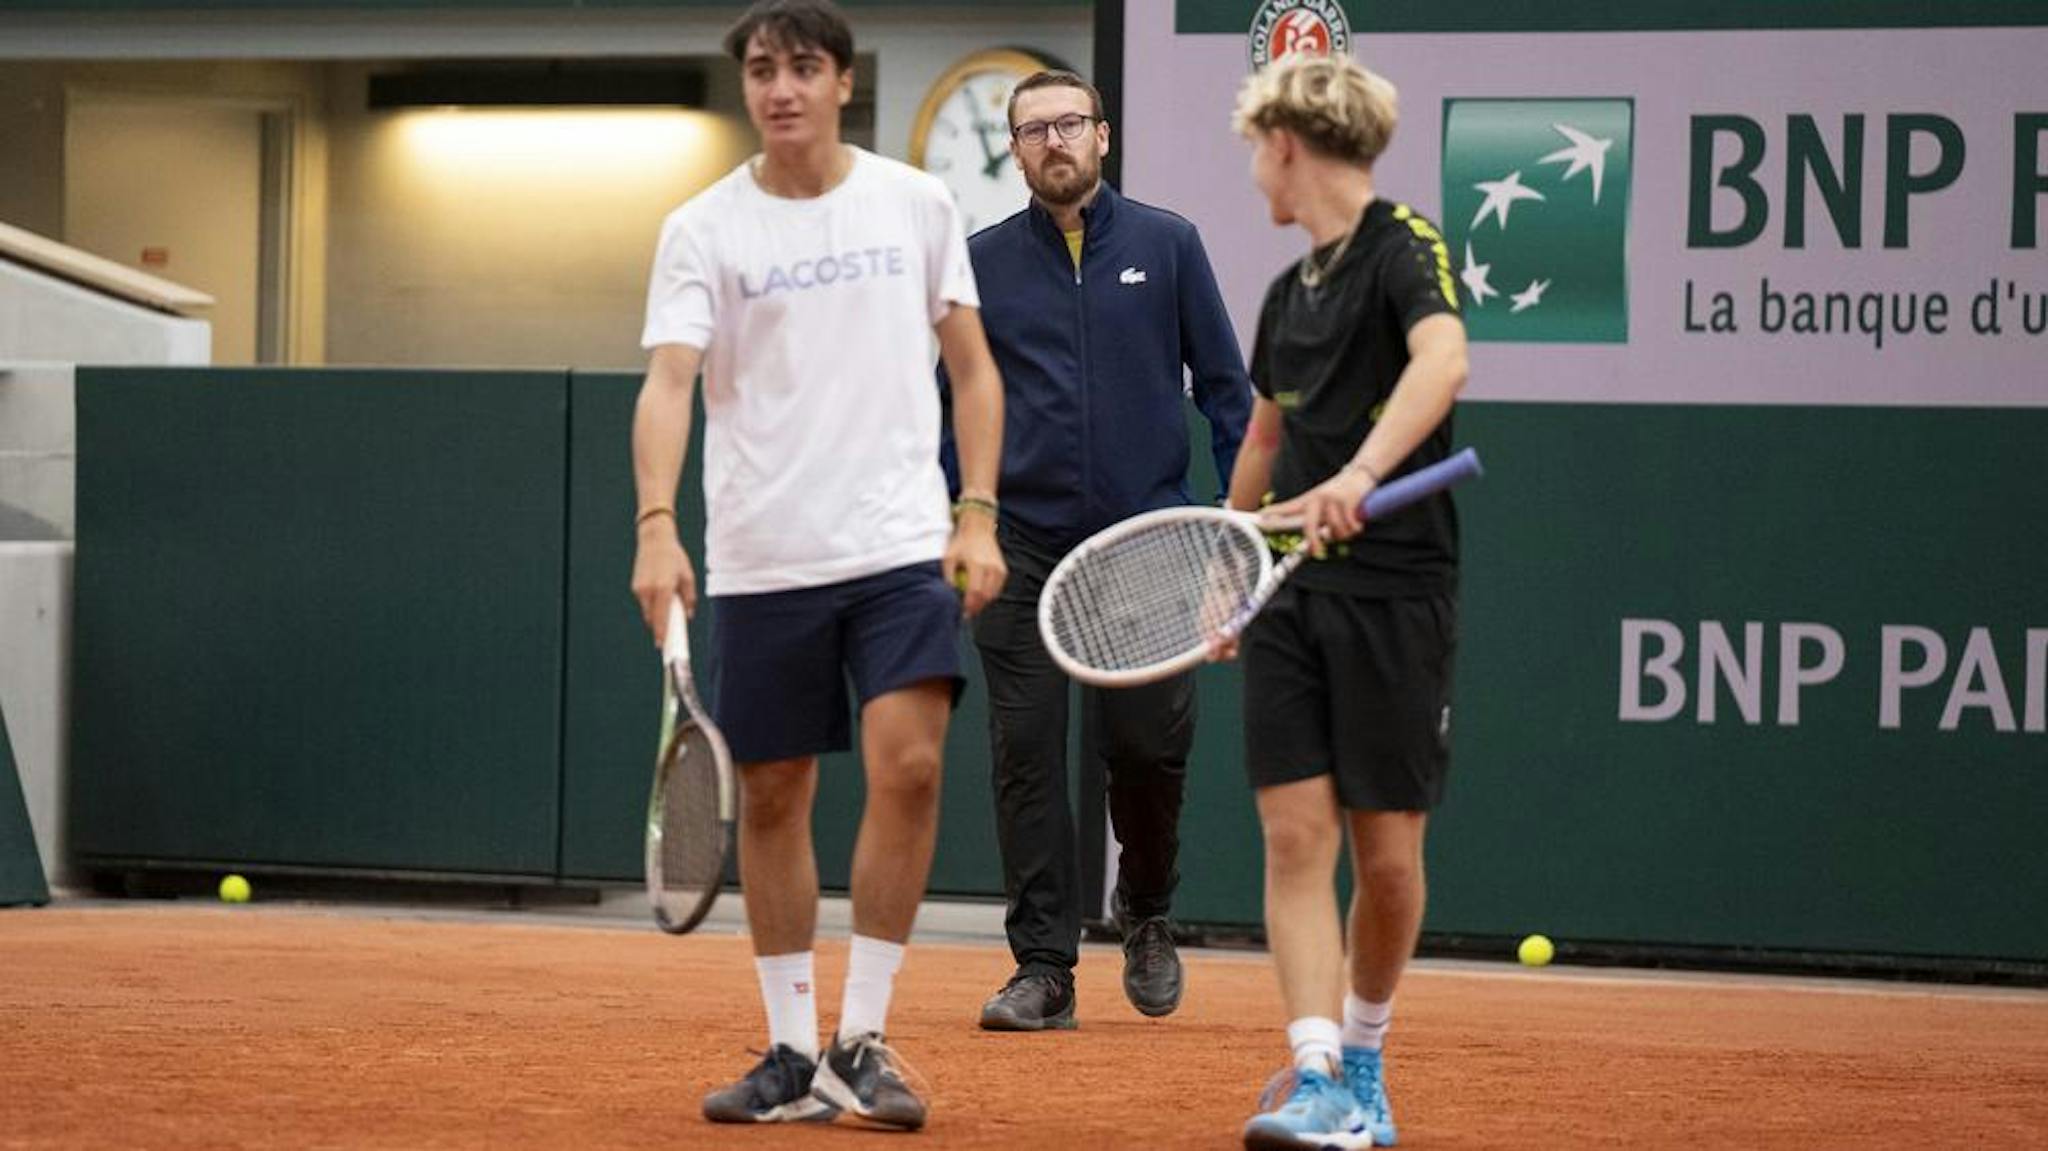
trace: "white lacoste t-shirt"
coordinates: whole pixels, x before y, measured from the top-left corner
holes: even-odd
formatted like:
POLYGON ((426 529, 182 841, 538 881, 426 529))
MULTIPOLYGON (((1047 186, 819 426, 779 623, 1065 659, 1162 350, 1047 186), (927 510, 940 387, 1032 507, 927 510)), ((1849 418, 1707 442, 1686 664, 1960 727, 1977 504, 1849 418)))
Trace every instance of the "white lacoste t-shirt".
POLYGON ((744 164, 673 212, 665 220, 651 279, 643 347, 672 343, 702 348, 706 420, 703 472, 708 528, 704 563, 708 595, 746 594, 826 585, 941 557, 951 529, 947 492, 938 461, 940 422, 932 328, 955 304, 980 307, 960 217, 947 190, 935 176, 856 148, 850 172, 840 184, 816 199, 786 199, 765 193, 744 164))

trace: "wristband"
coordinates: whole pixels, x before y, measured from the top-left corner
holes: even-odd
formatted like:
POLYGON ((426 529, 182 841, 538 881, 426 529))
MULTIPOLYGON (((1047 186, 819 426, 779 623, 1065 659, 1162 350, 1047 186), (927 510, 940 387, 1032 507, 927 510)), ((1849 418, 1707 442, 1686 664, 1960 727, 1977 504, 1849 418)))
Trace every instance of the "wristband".
POLYGON ((674 509, 667 506, 655 506, 640 512, 637 516, 635 522, 636 529, 652 519, 664 515, 674 520, 676 516, 674 509))
POLYGON ((998 518, 999 512, 997 501, 979 497, 962 495, 954 504, 953 511, 955 519, 964 513, 971 511, 987 515, 992 519, 998 518))

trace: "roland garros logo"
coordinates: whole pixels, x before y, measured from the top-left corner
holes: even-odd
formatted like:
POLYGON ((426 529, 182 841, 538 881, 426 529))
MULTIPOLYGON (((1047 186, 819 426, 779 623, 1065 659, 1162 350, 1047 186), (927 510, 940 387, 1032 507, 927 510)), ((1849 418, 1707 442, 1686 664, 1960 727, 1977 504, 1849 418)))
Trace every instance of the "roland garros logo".
POLYGON ((1249 55, 1252 68, 1256 70, 1298 54, 1324 55, 1348 52, 1349 28, 1348 19, 1338 0, 1263 0, 1250 28, 1249 55))

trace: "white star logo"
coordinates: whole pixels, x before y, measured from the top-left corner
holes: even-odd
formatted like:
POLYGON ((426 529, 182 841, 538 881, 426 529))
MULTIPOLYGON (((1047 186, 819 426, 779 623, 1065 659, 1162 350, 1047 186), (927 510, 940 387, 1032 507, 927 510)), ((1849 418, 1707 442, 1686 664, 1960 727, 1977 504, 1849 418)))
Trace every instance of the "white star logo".
POLYGON ((1475 230, 1489 214, 1497 215, 1501 229, 1506 230, 1509 207, 1514 202, 1520 200, 1541 200, 1545 198, 1541 193, 1520 183, 1521 172, 1517 170, 1510 173, 1502 180, 1479 182, 1472 187, 1485 193, 1485 197, 1470 226, 1475 230))
POLYGON ((1614 139, 1598 139, 1565 124, 1554 124, 1553 128, 1572 142, 1570 147, 1558 150, 1541 158, 1540 163, 1569 163, 1562 179, 1567 180, 1582 171, 1590 170, 1594 204, 1599 202, 1606 155, 1614 139))
POLYGON ((1488 281, 1491 265, 1478 263, 1469 240, 1465 246, 1465 264, 1458 276, 1470 293, 1476 306, 1483 306, 1486 298, 1500 294, 1488 281))
POLYGON ((1512 301, 1511 314, 1519 313, 1540 303, 1544 293, 1552 282, 1548 280, 1532 280, 1524 290, 1509 297, 1512 301))

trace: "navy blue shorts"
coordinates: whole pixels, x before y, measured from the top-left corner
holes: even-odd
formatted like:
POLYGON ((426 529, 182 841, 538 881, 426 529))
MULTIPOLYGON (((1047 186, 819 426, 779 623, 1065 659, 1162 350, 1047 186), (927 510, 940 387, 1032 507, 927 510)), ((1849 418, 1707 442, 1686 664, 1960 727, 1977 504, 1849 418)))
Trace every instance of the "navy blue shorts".
POLYGON ((932 561, 818 588, 714 597, 711 625, 714 669, 712 711, 736 762, 746 763, 807 757, 852 747, 848 684, 860 704, 928 680, 947 680, 956 704, 964 688, 958 646, 962 610, 959 595, 944 581, 939 563, 932 561))

